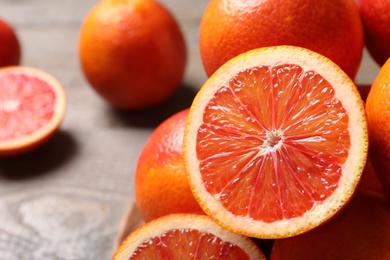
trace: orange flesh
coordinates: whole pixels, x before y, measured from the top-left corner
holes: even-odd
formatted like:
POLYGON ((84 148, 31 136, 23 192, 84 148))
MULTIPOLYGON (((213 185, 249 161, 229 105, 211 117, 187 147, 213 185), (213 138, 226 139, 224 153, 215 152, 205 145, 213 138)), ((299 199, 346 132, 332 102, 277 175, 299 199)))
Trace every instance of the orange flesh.
POLYGON ((14 73, 0 76, 0 141, 6 141, 29 135, 48 123, 52 117, 54 112, 55 98, 55 94, 51 87, 45 82, 38 78, 27 75, 14 73))
POLYGON ((234 259, 241 260, 249 259, 249 256, 238 246, 229 242, 224 242, 219 238, 209 233, 202 233, 196 230, 185 229, 181 230, 177 229, 178 230, 171 230, 165 233, 160 236, 151 238, 144 242, 138 247, 130 258, 131 259, 169 260, 174 259, 234 259))
POLYGON ((298 217, 331 195, 337 187, 342 171, 341 167, 347 158, 350 145, 350 139, 348 127, 348 116, 341 104, 335 97, 333 88, 324 78, 312 71, 305 71, 297 65, 281 65, 274 67, 261 66, 240 72, 218 91, 208 104, 204 112, 203 123, 198 132, 197 153, 200 164, 200 171, 207 190, 211 195, 218 199, 227 210, 238 216, 244 216, 267 222, 298 217))

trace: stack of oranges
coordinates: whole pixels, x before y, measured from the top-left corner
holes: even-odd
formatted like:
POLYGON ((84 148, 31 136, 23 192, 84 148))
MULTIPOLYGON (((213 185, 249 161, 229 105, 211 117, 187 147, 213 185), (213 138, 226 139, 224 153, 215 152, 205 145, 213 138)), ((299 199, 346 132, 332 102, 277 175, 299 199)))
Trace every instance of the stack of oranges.
MULTIPOLYGON (((390 9, 383 0, 342 0, 327 2, 308 0, 244 1, 212 0, 205 9, 200 26, 200 53, 208 79, 201 88, 190 108, 173 115, 158 127, 147 142, 139 158, 135 179, 136 203, 147 224, 130 235, 115 254, 114 259, 127 259, 130 255, 141 256, 150 250, 161 250, 152 239, 163 239, 164 233, 177 242, 187 241, 178 252, 185 255, 189 241, 175 234, 181 231, 187 217, 197 214, 210 218, 229 232, 252 238, 269 259, 342 259, 346 258, 385 259, 390 258, 390 209, 389 205, 390 179, 390 143, 389 139, 390 62, 384 63, 389 57, 386 41, 390 35, 385 24, 390 9), (369 93, 365 105, 353 80, 358 72, 365 45, 382 68, 369 93), (149 241, 132 249, 135 237, 149 241), (179 224, 167 227, 164 223, 171 218, 179 224), (153 235, 149 234, 151 228, 159 231, 153 235)), ((252 246, 240 244, 245 254, 225 256, 229 259, 239 259, 245 255, 251 259, 261 259, 265 257, 246 249, 252 246)), ((203 244, 197 253, 211 249, 203 244)), ((197 232, 207 232, 194 225, 197 232)), ((166 253, 172 254, 169 243, 166 253)))

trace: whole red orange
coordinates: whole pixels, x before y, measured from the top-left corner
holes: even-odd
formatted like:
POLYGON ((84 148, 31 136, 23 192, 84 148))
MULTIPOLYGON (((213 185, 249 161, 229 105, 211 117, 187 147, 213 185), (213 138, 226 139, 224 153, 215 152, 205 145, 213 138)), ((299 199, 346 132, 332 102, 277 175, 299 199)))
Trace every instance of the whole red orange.
POLYGON ((390 38, 390 1, 386 0, 358 0, 358 7, 362 18, 365 34, 365 43, 368 51, 372 57, 377 63, 378 65, 382 66, 390 56, 390 44, 389 46, 390 38))
POLYGON ((92 87, 110 104, 119 109, 136 110, 148 108, 163 103, 173 96, 181 85, 186 63, 186 49, 184 37, 175 18, 164 5, 154 0, 104 0, 98 2, 94 8, 88 13, 80 30, 79 51, 80 60, 84 74, 92 87))
POLYGON ((13 65, 17 65, 20 63, 21 53, 21 49, 19 41, 16 33, 13 27, 7 22, 3 19, 0 19, 0 67, 8 66, 13 65))
POLYGON ((353 79, 357 73, 361 62, 364 43, 363 28, 360 16, 354 0, 337 0, 329 1, 307 0, 255 0, 251 1, 237 0, 211 0, 208 5, 203 15, 200 28, 200 50, 203 64, 208 75, 210 75, 225 62, 239 54, 255 48, 279 45, 293 45, 307 48, 326 56, 335 62, 353 79))
POLYGON ((182 146, 185 126, 188 114, 188 108, 173 115, 160 124, 154 131, 145 144, 139 157, 135 177, 135 197, 138 208, 144 220, 149 221, 158 217, 172 213, 204 213, 193 196, 189 186, 182 158, 182 146))
POLYGON ((366 110, 369 133, 370 153, 370 160, 374 170, 379 180, 389 195, 390 193, 390 101, 390 57, 385 64, 381 68, 372 85, 366 101, 366 110))

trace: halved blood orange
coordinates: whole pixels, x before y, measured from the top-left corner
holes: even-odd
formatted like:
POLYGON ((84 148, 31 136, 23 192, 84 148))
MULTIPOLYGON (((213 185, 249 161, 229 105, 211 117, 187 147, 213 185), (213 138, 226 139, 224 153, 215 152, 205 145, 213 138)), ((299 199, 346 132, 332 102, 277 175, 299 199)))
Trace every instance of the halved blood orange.
POLYGON ((292 236, 314 228, 332 217, 349 201, 359 181, 367 158, 368 138, 364 104, 354 83, 340 68, 327 58, 307 49, 290 46, 280 46, 256 49, 235 57, 221 67, 205 82, 191 105, 184 136, 183 151, 184 160, 192 192, 205 212, 219 224, 228 230, 249 236, 261 238, 278 238, 292 236))
POLYGON ((38 147, 46 141, 55 133, 62 121, 65 113, 66 107, 65 93, 62 86, 53 76, 46 72, 36 68, 20 66, 13 66, 0 68, 0 156, 9 156, 22 154, 38 147))
POLYGON ((153 220, 142 226, 128 236, 115 253, 113 260, 144 259, 152 260, 171 259, 232 259, 240 260, 251 259, 255 260, 266 259, 264 255, 252 240, 247 237, 230 232, 222 228, 205 215, 189 214, 170 214, 153 220))

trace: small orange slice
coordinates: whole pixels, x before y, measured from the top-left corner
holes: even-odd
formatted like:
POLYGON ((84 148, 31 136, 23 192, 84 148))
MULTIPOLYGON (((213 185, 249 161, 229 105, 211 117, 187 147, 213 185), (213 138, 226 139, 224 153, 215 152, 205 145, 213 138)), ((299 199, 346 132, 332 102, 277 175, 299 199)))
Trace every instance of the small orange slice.
POLYGON ((145 224, 129 235, 121 245, 114 255, 113 260, 144 259, 152 260, 171 259, 213 259, 240 260, 251 259, 255 260, 266 259, 264 255, 251 239, 225 230, 215 223, 208 217, 203 215, 189 214, 171 214, 151 221, 145 224))
POLYGON ((18 66, 0 68, 0 156, 7 156, 18 155, 32 150, 38 147, 44 143, 55 133, 62 121, 65 113, 66 107, 65 93, 60 83, 52 76, 46 72, 35 68, 18 66))
POLYGON ((194 100, 188 116, 183 145, 184 160, 192 191, 204 211, 224 228, 237 233, 258 238, 278 238, 291 236, 310 230, 332 217, 349 201, 357 186, 367 158, 368 138, 364 104, 354 83, 340 68, 327 58, 309 50, 291 46, 279 46, 256 49, 240 55, 226 63, 206 81, 194 100))

